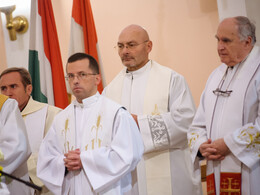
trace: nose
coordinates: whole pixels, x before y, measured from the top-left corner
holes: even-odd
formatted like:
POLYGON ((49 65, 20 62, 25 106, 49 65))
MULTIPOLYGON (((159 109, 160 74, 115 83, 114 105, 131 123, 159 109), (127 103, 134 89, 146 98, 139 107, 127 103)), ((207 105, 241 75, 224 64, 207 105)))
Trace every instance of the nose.
POLYGON ((224 45, 220 40, 218 43, 218 50, 223 50, 224 49, 224 45))
POLYGON ((74 85, 75 84, 79 83, 79 75, 75 75, 72 81, 74 85))
POLYGON ((124 54, 128 54, 129 52, 129 47, 126 45, 125 45, 122 50, 121 52, 124 54))

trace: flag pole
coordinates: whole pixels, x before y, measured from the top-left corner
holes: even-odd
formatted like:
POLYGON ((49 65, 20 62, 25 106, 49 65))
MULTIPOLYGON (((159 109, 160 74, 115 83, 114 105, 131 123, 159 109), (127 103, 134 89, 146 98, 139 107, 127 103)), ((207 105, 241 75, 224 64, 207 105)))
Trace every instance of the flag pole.
POLYGON ((26 185, 39 191, 40 193, 42 191, 42 187, 40 187, 36 185, 29 182, 23 180, 7 173, 6 173, 1 170, 0 169, 0 174, 2 174, 3 175, 11 178, 25 184, 26 185))

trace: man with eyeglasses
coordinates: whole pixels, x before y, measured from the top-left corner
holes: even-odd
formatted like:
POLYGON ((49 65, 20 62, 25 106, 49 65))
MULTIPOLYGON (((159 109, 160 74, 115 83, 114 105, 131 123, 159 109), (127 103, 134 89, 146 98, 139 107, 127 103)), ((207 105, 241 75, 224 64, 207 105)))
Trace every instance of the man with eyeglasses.
POLYGON ((104 94, 108 97, 118 102, 127 108, 134 118, 139 127, 145 147, 145 153, 142 160, 137 167, 137 171, 132 172, 134 188, 130 194, 141 194, 139 195, 154 194, 193 195, 201 193, 200 182, 200 177, 193 178, 191 161, 187 141, 187 132, 195 113, 195 108, 192 96, 185 80, 181 75, 166 67, 161 65, 154 61, 149 59, 149 54, 152 49, 152 41, 150 41, 147 31, 139 25, 129 25, 120 33, 117 45, 119 55, 123 64, 125 67, 105 89, 104 94))
POLYGON ((37 178, 36 174, 36 170, 38 154, 40 144, 47 132, 50 127, 55 116, 61 109, 47 104, 36 101, 31 97, 32 87, 32 80, 29 72, 25 68, 13 67, 5 70, 1 73, 0 78, 0 87, 1 93, 14 99, 18 102, 18 106, 21 112, 21 114, 25 122, 30 146, 32 151, 31 155, 27 162, 29 171, 30 178, 34 184, 43 187, 42 194, 48 193, 48 190, 44 187, 42 182, 37 178))
POLYGON ((217 49, 222 64, 210 75, 203 93, 199 107, 188 134, 189 144, 191 149, 194 166, 198 171, 199 159, 207 159, 207 187, 208 193, 217 194, 235 194, 252 195, 259 194, 260 188, 260 120, 260 47, 256 46, 255 27, 247 17, 241 16, 231 18, 226 18, 219 24, 216 36, 218 45, 217 49))
POLYGON ((57 115, 48 133, 42 143, 39 154, 37 173, 49 189, 55 194, 72 194, 81 195, 108 194, 119 195, 123 194, 131 189, 131 171, 135 168, 143 153, 143 143, 137 126, 131 115, 121 106, 98 93, 97 87, 101 80, 98 64, 93 57, 84 53, 76 53, 69 57, 66 69, 67 73, 66 78, 76 99, 66 108, 57 115))

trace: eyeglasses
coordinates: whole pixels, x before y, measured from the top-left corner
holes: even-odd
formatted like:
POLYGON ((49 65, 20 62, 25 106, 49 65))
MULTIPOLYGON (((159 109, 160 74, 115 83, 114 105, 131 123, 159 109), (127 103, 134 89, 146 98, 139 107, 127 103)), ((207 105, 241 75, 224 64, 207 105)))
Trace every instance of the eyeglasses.
POLYGON ((76 76, 78 80, 82 80, 87 78, 87 76, 92 75, 98 75, 94 73, 89 73, 81 72, 79 73, 75 74, 77 75, 70 73, 65 76, 66 81, 67 80, 70 81, 74 80, 74 79, 76 76))
POLYGON ((214 93, 214 94, 218 96, 229 97, 232 92, 232 90, 227 90, 223 91, 218 88, 212 92, 214 93))
POLYGON ((139 43, 133 42, 129 42, 125 44, 118 43, 117 46, 113 47, 116 49, 118 49, 118 51, 120 51, 124 49, 125 48, 129 49, 130 50, 131 50, 142 44, 143 44, 149 41, 150 40, 146 40, 146 41, 139 43))
POLYGON ((233 90, 228 90, 228 88, 230 84, 233 79, 233 78, 236 73, 235 71, 235 73, 229 82, 225 91, 221 90, 221 86, 222 87, 227 76, 228 70, 231 67, 227 67, 227 68, 218 86, 214 91, 213 89, 213 93, 217 96, 229 97, 231 95, 232 91, 233 90))

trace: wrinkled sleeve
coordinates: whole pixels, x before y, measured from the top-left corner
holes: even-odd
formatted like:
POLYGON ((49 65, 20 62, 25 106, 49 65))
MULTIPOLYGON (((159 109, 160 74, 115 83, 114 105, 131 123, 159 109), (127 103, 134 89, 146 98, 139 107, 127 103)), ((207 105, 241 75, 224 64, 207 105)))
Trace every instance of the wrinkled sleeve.
POLYGON ((56 134, 55 127, 55 122, 54 122, 41 144, 38 156, 37 169, 37 175, 43 182, 47 188, 55 194, 61 194, 65 171, 65 166, 63 160, 64 156, 60 146, 58 138, 56 134))
POLYGON ((199 148, 201 144, 207 141, 206 121, 206 119, 204 105, 204 92, 203 92, 201 97, 200 104, 197 110, 196 114, 190 127, 187 135, 189 147, 190 148, 192 161, 194 163, 196 159, 199 148))
POLYGON ((191 93, 185 80, 183 76, 172 73, 170 87, 169 100, 169 104, 168 106, 169 112, 158 115, 146 115, 138 116, 138 121, 140 129, 141 134, 144 142, 145 148, 145 153, 172 148, 181 148, 187 146, 187 132, 195 113, 195 107, 193 99, 191 93))
POLYGON ((22 164, 27 160, 31 152, 26 132, 26 128, 23 120, 21 115, 16 101, 8 98, 4 104, 1 110, 1 119, 0 117, 1 122, 0 127, 1 125, 0 134, 0 148, 4 156, 4 160, 0 161, 0 165, 3 167, 3 171, 11 174, 13 172, 22 164))
POLYGON ((246 124, 242 127, 237 129, 232 133, 225 136, 224 140, 226 144, 233 154, 244 164, 251 169, 256 163, 260 163, 260 81, 259 77, 260 73, 258 72, 255 77, 256 79, 251 84, 248 90, 248 95, 247 93, 248 98, 252 99, 256 96, 255 103, 257 104, 251 105, 246 100, 247 105, 245 105, 245 111, 250 112, 245 114, 255 113, 255 116, 249 115, 248 114, 247 118, 252 121, 246 124))
POLYGON ((250 168, 252 168, 255 164, 260 162, 260 131, 259 124, 248 124, 237 130, 233 132, 233 133, 226 136, 224 138, 225 143, 235 156, 244 164, 250 168))
POLYGON ((87 175, 92 186, 95 192, 99 192, 110 186, 112 184, 120 180, 124 176, 134 169, 141 158, 143 151, 143 143, 137 126, 131 115, 125 110, 121 108, 117 113, 114 121, 113 130, 113 136, 112 141, 110 146, 98 148, 98 149, 81 152, 81 159, 84 170, 87 175))

